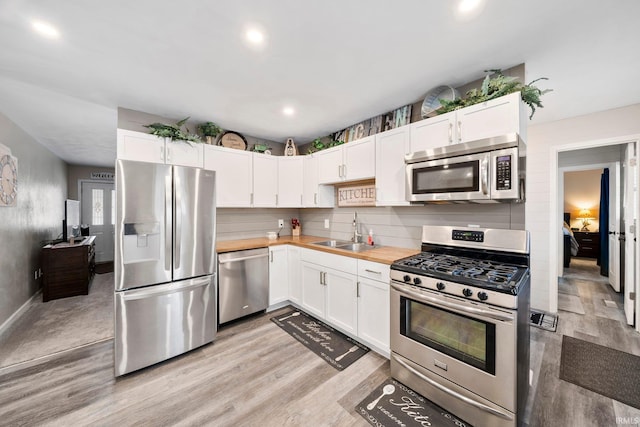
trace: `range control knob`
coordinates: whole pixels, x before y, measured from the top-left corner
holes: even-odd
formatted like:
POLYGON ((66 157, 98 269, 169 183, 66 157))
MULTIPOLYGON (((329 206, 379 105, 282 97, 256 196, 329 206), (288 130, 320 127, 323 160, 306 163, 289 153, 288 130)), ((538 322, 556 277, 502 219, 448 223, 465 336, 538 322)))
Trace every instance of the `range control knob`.
POLYGON ((483 292, 478 292, 477 297, 482 301, 484 301, 488 299, 488 297, 487 293, 483 292))
POLYGON ((464 288, 462 292, 465 297, 469 297, 473 295, 473 292, 468 288, 464 288))
POLYGON ((421 279, 417 277, 416 277, 413 279, 413 283, 416 285, 420 285, 421 283, 421 279))
POLYGON ((404 275, 403 280, 406 282, 410 282, 411 280, 410 276, 408 275, 404 275))
POLYGON ((445 284, 441 282, 438 282, 436 285, 437 289, 441 291, 445 289, 445 284))

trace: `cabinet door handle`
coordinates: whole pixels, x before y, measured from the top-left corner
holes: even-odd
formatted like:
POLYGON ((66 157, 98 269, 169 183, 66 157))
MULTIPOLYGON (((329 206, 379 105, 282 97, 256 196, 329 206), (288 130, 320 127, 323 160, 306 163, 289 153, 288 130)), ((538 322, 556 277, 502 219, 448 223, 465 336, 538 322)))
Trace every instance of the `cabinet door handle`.
POLYGON ((314 193, 314 205, 317 205, 318 203, 318 197, 317 199, 318 194, 316 193, 314 193))
POLYGON ((451 123, 449 123, 448 135, 448 139, 449 143, 452 143, 453 141, 453 134, 452 136, 453 130, 453 124, 451 123))
POLYGON ((270 251, 270 262, 273 263, 273 251, 270 251))
POLYGON ((165 149, 162 145, 160 148, 160 161, 161 159, 164 163, 164 157, 165 149))
POLYGON ((356 295, 358 299, 360 296, 359 288, 360 284, 359 280, 356 284, 356 295))
POLYGON ((371 270, 369 269, 365 269, 365 271, 370 273, 377 274, 382 274, 382 272, 371 270))
POLYGON ((345 165, 343 165, 343 177, 345 177, 346 179, 347 175, 347 166, 345 165))
POLYGON ((250 193, 250 205, 253 205, 254 199, 254 193, 250 193))
POLYGON ((326 274, 328 273, 324 272, 322 273, 323 275, 323 285, 325 285, 326 287, 327 283, 326 274))
POLYGON ((324 285, 323 278, 323 272, 321 271, 319 272, 320 278, 320 284, 323 285, 324 285))
POLYGON ((462 124, 460 120, 459 119, 457 123, 458 125, 458 141, 460 142, 462 141, 462 137, 461 128, 462 124))
POLYGON ((276 194, 275 197, 275 204, 277 207, 278 203, 278 194, 276 194))
POLYGON ((304 205, 303 204, 303 196, 301 193, 300 198, 300 206, 304 205))

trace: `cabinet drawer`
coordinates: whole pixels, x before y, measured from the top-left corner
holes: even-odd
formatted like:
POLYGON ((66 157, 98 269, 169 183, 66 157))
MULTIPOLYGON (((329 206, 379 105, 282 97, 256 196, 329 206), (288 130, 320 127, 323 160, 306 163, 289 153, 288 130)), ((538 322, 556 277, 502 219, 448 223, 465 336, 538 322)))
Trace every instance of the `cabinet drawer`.
POLYGON ((329 267, 336 270, 356 275, 357 273, 357 259, 325 252, 303 248, 301 252, 301 260, 315 264, 329 267))
POLYGON ((390 267, 391 266, 375 262, 364 260, 358 260, 358 276, 363 277, 382 282, 389 283, 390 277, 390 267))

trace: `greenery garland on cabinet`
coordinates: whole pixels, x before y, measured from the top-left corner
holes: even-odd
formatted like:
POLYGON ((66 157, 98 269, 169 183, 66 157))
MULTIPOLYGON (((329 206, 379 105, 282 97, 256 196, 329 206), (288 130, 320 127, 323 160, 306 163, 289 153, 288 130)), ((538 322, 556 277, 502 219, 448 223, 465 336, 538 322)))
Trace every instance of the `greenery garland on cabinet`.
POLYGON ((491 74, 488 74, 483 81, 480 89, 475 88, 468 91, 465 98, 459 98, 451 100, 440 99, 441 108, 437 109, 435 113, 442 114, 487 101, 515 92, 521 91, 521 98, 531 109, 530 119, 532 118, 537 108, 543 108, 540 99, 541 96, 553 90, 549 89, 542 90, 533 85, 536 82, 543 80, 549 80, 545 76, 534 80, 527 84, 523 84, 514 77, 505 76, 500 69, 493 69, 484 71, 491 74))

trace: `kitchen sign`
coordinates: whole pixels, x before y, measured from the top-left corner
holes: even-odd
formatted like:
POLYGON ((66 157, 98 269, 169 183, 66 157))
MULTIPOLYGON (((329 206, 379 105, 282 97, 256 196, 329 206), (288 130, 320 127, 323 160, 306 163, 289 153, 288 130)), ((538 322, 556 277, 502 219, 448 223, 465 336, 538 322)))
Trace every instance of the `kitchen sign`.
POLYGON ((361 185, 347 186, 338 188, 338 207, 369 206, 375 206, 376 198, 376 189, 374 184, 361 185))

